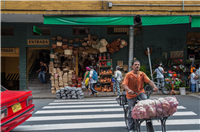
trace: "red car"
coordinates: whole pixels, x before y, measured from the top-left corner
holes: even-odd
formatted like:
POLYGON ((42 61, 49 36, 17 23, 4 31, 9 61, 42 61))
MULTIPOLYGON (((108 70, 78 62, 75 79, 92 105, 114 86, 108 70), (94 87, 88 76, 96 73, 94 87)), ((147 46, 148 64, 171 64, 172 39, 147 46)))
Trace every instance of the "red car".
POLYGON ((31 117, 34 110, 35 105, 33 103, 32 105, 32 100, 33 100, 31 91, 14 91, 8 90, 2 86, 1 87, 1 132, 8 132, 10 131, 19 125, 24 122, 30 117, 31 117))

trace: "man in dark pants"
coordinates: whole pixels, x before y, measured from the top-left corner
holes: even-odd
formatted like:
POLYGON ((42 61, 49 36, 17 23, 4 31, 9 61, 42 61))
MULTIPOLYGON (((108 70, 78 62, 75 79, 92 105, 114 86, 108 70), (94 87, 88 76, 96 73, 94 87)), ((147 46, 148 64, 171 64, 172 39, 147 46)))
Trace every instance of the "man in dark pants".
POLYGON ((139 71, 140 67, 140 62, 138 60, 134 60, 132 64, 132 71, 128 73, 127 74, 125 78, 123 83, 123 87, 126 91, 126 95, 128 102, 128 106, 130 110, 129 113, 128 128, 129 132, 134 132, 135 127, 134 129, 135 123, 134 125, 134 120, 131 116, 131 112, 134 106, 137 99, 137 95, 133 93, 135 92, 139 95, 142 100, 148 99, 146 98, 148 97, 144 94, 145 92, 143 86, 144 82, 148 83, 149 85, 153 87, 153 91, 155 92, 159 90, 158 89, 154 83, 150 80, 144 72, 139 71))
POLYGON ((46 81, 45 74, 46 74, 48 70, 48 67, 47 66, 44 62, 40 61, 40 69, 36 72, 38 73, 39 72, 38 78, 39 78, 42 84, 46 83, 44 84, 48 83, 46 81))

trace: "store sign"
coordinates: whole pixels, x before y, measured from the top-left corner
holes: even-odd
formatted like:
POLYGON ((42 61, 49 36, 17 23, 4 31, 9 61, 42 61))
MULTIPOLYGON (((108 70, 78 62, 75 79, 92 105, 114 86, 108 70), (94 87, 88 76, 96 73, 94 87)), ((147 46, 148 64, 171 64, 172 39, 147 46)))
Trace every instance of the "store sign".
POLYGON ((1 48, 1 53, 15 53, 15 48, 1 48))
POLYGON ((49 39, 28 39, 27 43, 29 44, 27 45, 49 45, 49 39))

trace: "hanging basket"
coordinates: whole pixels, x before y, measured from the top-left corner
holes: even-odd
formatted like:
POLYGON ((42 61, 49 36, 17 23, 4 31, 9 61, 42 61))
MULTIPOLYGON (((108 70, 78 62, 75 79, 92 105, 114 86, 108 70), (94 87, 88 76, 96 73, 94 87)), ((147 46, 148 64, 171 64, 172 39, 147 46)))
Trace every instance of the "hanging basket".
POLYGON ((69 43, 73 43, 75 41, 73 40, 69 40, 69 43))
POLYGON ((82 45, 83 46, 87 46, 87 42, 83 42, 82 45))
POLYGON ((63 38, 61 36, 57 36, 57 40, 62 41, 63 38))
POLYGON ((195 49, 194 52, 198 52, 198 49, 195 49))
POLYGON ((57 45, 56 44, 52 44, 52 49, 56 49, 57 45))
POLYGON ((81 40, 79 38, 75 38, 74 41, 75 42, 79 42, 81 40))
POLYGON ((62 45, 62 49, 67 49, 68 45, 62 45))
POLYGON ((52 38, 50 39, 55 41, 56 39, 56 37, 50 37, 52 38))
POLYGON ((63 39, 63 42, 68 42, 68 39, 63 39))
POLYGON ((193 50, 196 48, 192 46, 191 45, 190 49, 193 50))
POLYGON ((195 37, 191 37, 190 40, 195 41, 197 39, 195 37))

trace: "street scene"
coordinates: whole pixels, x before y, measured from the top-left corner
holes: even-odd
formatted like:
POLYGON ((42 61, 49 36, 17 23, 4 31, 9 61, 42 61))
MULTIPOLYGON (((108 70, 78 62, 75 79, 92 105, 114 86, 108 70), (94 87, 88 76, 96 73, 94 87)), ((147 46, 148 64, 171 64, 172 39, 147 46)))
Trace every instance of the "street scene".
POLYGON ((103 1, 95 0, 66 0, 58 1, 54 0, 40 1, 1 1, 1 99, 1 132, 55 132, 59 131, 66 132, 113 132, 115 131, 124 132, 200 132, 200 0, 120 0, 103 1))
MULTIPOLYGON (((116 102, 115 98, 112 97, 108 98, 97 98, 78 100, 65 100, 43 99, 35 99, 33 103, 37 104, 33 116, 24 123, 19 126, 12 131, 15 132, 28 131, 32 132, 36 131, 41 132, 55 132, 59 131, 59 132, 63 131, 70 132, 95 132, 93 131, 101 132, 105 131, 107 132, 111 132, 115 131, 120 132, 127 132, 126 125, 125 125, 123 108, 116 102)), ((166 127, 168 132, 199 132, 200 127, 199 114, 199 105, 197 105, 200 97, 186 96, 176 96, 179 102, 178 110, 174 115, 168 118, 166 127)), ((153 124, 156 132, 161 132, 160 121, 154 119, 153 124)), ((157 98, 163 97, 163 95, 158 95, 151 97, 152 99, 157 98)), ((145 124, 143 123, 141 129, 145 132, 145 124)))

